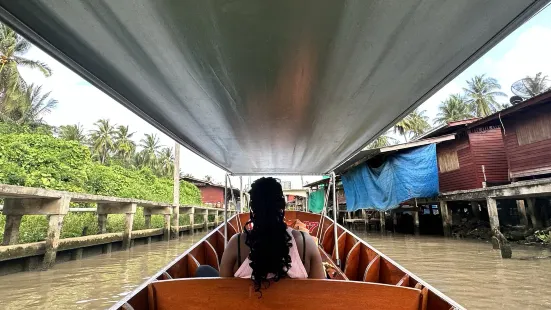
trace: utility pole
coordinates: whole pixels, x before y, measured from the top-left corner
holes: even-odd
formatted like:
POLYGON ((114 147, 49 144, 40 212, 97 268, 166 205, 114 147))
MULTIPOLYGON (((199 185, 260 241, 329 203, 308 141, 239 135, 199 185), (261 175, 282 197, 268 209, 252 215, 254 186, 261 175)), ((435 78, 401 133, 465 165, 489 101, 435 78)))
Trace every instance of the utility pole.
POLYGON ((179 236, 179 209, 180 187, 180 145, 175 141, 174 161, 173 186, 173 213, 171 227, 171 238, 176 240, 179 236))

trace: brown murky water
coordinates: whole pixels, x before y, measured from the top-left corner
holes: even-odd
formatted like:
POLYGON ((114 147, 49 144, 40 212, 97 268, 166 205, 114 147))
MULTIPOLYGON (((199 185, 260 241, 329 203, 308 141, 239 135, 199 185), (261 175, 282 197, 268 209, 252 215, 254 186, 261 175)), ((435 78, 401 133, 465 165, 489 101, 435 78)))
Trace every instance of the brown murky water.
POLYGON ((162 242, 157 242, 147 245, 137 245, 129 251, 119 251, 104 255, 94 256, 80 260, 58 264, 48 271, 18 273, 0 277, 0 309, 10 310, 15 309, 106 309, 130 292, 136 287, 203 237, 205 233, 199 232, 192 236, 187 234, 176 241, 162 242))
MULTIPOLYGON (((446 239, 439 237, 417 237, 401 235, 387 236, 358 232, 359 236, 429 283, 469 309, 551 309, 551 259, 533 259, 551 255, 549 250, 521 247, 513 248, 514 258, 510 260, 502 260, 497 251, 492 250, 490 245, 484 242, 446 239), (525 261, 519 258, 532 258, 525 261)), ((184 236, 179 241, 163 242, 137 246, 128 252, 118 252, 60 264, 48 271, 21 273, 0 277, 0 309, 106 309, 200 239, 203 235, 197 234, 193 236, 184 236)))
POLYGON ((409 235, 393 235, 383 236, 373 233, 357 232, 357 235, 424 280, 468 309, 551 309, 551 258, 537 259, 551 255, 551 250, 523 246, 513 247, 513 259, 501 259, 498 251, 493 250, 489 243, 472 240, 445 239, 441 237, 416 237, 409 235))

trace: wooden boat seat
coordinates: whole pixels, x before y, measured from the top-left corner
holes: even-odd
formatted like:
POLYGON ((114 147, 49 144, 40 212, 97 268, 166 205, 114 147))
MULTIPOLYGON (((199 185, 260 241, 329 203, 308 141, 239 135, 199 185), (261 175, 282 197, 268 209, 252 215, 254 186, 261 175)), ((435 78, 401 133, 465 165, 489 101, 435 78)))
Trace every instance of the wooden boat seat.
POLYGON ((179 309, 311 309, 337 309, 341 308, 352 309, 389 309, 420 310, 423 303, 423 295, 420 289, 370 283, 337 281, 333 280, 315 280, 283 279, 276 283, 271 283, 269 287, 262 290, 262 298, 253 290, 251 281, 246 279, 216 278, 209 279, 179 279, 154 282, 148 285, 148 307, 138 307, 142 309, 156 310, 179 309))

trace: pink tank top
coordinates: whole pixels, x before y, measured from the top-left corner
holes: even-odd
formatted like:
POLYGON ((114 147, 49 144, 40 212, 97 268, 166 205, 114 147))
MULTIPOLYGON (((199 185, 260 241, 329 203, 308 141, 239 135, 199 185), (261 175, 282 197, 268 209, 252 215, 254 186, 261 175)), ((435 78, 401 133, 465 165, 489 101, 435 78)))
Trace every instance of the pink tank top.
MULTIPOLYGON (((291 260, 291 267, 286 274, 291 278, 308 278, 308 275, 304 266, 301 260, 295 240, 293 236, 291 227, 286 229, 291 236, 291 240, 292 246, 289 252, 291 260)), ((252 269, 250 266, 250 261, 248 257, 247 257, 235 273, 233 277, 244 278, 250 278, 252 274, 252 269)), ((274 276, 271 274, 267 276, 270 278, 274 276)))

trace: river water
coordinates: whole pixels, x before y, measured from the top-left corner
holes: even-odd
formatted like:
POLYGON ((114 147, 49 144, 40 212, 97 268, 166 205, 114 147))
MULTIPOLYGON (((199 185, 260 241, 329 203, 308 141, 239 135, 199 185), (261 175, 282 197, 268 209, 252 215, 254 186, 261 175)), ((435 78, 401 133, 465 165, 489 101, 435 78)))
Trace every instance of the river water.
MULTIPOLYGON (((549 250, 526 247, 513 247, 513 259, 505 260, 500 258, 498 251, 492 250, 489 243, 477 241, 446 239, 439 237, 416 237, 408 235, 391 235, 383 236, 379 234, 358 232, 359 236, 438 289, 469 309, 551 309, 551 259, 537 258, 551 255, 549 250)), ((129 251, 122 251, 59 264, 47 271, 19 273, 0 277, 0 309, 104 309, 110 306, 200 239, 204 235, 199 233, 193 236, 183 236, 179 241, 161 242, 135 246, 129 251)))

